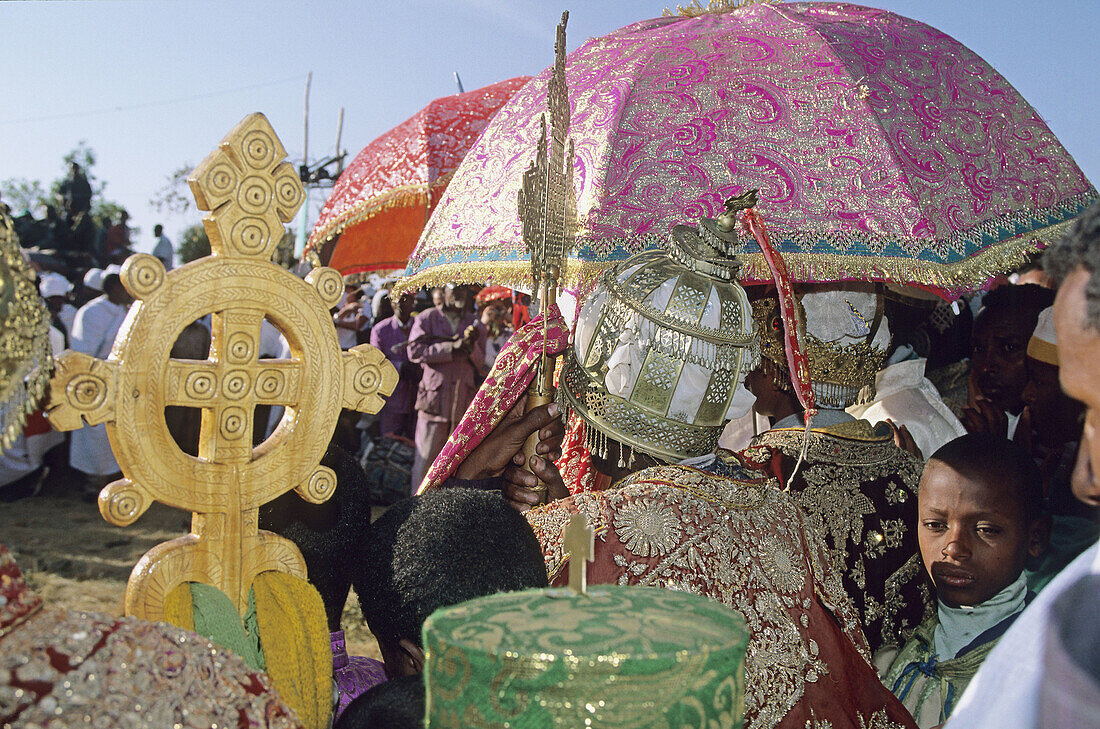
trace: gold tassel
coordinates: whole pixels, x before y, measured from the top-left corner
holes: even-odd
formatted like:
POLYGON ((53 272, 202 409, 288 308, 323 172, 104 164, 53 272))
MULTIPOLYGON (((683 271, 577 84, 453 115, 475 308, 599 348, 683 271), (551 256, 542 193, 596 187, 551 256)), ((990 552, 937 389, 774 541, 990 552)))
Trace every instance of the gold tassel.
POLYGON ((253 584, 261 642, 267 671, 280 697, 296 712, 306 729, 326 729, 331 719, 333 662, 324 606, 319 594, 307 581, 285 573, 269 571, 257 576, 253 584))
POLYGON ((164 618, 166 622, 186 630, 194 632, 194 615, 190 583, 185 582, 178 585, 169 592, 164 602, 164 618))
POLYGON ((761 2, 771 4, 775 0, 710 0, 705 6, 698 0, 693 0, 685 6, 677 5, 675 10, 666 7, 661 14, 666 17, 696 17, 706 14, 722 14, 732 12, 741 8, 761 2))

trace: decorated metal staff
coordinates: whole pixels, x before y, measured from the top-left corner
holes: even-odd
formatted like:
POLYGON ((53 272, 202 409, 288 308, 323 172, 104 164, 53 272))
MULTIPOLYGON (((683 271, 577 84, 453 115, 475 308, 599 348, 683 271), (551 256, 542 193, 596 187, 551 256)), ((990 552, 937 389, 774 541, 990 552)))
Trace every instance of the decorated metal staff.
MULTIPOLYGON (((541 129, 536 157, 524 174, 523 183, 518 195, 518 206, 525 246, 531 257, 532 290, 540 312, 547 312, 556 302, 564 277, 566 260, 573 247, 576 228, 576 201, 573 182, 574 143, 568 137, 570 111, 565 72, 567 10, 557 28, 554 64, 548 85, 549 139, 546 114, 542 114, 541 129)), ((536 374, 527 392, 526 411, 553 401, 555 357, 544 353, 538 359, 536 374)), ((531 458, 536 455, 538 432, 530 436, 524 447, 525 468, 530 471, 531 458)), ((545 484, 538 485, 544 501, 546 497, 545 484)))

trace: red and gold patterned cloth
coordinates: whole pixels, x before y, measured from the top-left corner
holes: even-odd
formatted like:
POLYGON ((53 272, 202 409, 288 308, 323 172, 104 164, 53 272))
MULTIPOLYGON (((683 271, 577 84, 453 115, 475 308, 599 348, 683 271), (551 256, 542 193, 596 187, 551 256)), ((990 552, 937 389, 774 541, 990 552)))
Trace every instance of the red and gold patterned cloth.
POLYGON ((277 696, 266 674, 254 672, 238 656, 215 646, 203 637, 167 624, 47 607, 28 588, 11 554, 0 544, 0 726, 179 727, 220 727, 300 729, 301 725, 293 711, 277 696))
POLYGON ((792 500, 804 510, 808 522, 822 535, 846 589, 860 616, 862 626, 873 653, 886 646, 900 647, 934 608, 931 586, 921 561, 915 528, 917 518, 916 493, 924 463, 896 446, 890 434, 877 434, 867 421, 858 420, 805 431, 802 427, 771 429, 754 438, 749 447, 737 453, 719 451, 718 473, 724 463, 733 464, 739 474, 749 469, 775 477, 780 483, 788 484, 792 500), (807 452, 792 481, 790 476, 806 438, 807 452))
POLYGON ((441 451, 432 464, 419 487, 418 493, 440 486, 451 476, 462 462, 507 415, 526 391, 536 373, 536 364, 541 354, 557 355, 564 351, 568 344, 569 330, 555 303, 549 307, 546 316, 538 316, 516 331, 498 354, 493 366, 461 419, 441 451))
POLYGON ((454 171, 495 113, 530 77, 522 76, 499 82, 479 89, 434 100, 406 121, 382 135, 363 148, 337 181, 324 205, 308 241, 308 251, 339 235, 340 239, 328 263, 345 275, 403 267, 433 209, 440 199, 454 171))
POLYGON ((572 513, 584 513, 596 532, 594 560, 588 566, 588 582, 595 584, 643 585, 688 591, 714 598, 745 616, 751 635, 745 666, 746 729, 803 729, 807 726, 856 727, 915 727, 904 708, 880 682, 870 662, 858 616, 843 589, 826 548, 797 506, 773 479, 737 480, 682 466, 662 466, 641 471, 609 491, 578 494, 531 511, 526 514, 541 543, 552 583, 567 583, 563 530, 572 513))

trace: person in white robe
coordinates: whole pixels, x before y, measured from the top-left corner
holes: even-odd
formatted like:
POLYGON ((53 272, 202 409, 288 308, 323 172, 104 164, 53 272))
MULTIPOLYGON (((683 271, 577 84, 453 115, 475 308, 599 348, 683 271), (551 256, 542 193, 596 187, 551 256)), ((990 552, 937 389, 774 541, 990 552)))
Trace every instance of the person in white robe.
POLYGON ((863 418, 874 425, 891 419, 896 425, 905 425, 926 460, 945 443, 968 433, 961 422, 943 401, 935 387, 925 376, 926 359, 917 358, 892 363, 877 373, 874 399, 864 404, 857 404, 847 408, 847 412, 858 419, 863 418))
MULTIPOLYGON (((104 294, 92 300, 78 310, 74 321, 70 344, 72 349, 99 359, 105 359, 110 352, 117 334, 133 301, 116 272, 104 276, 104 294)), ((70 445, 70 466, 85 475, 92 490, 105 484, 106 478, 121 471, 109 444, 105 423, 95 426, 85 426, 73 432, 70 445)))

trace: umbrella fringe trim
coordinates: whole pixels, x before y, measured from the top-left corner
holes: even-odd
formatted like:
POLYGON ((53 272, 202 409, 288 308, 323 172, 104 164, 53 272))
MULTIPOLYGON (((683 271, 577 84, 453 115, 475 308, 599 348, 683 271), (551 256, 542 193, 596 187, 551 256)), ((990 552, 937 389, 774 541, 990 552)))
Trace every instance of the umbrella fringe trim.
MULTIPOLYGON (((532 284, 530 261, 485 261, 481 262, 456 262, 433 267, 409 276, 402 277, 394 285, 394 293, 414 292, 422 288, 441 286, 447 283, 487 283, 515 288, 529 288, 532 284)), ((567 290, 581 289, 596 281, 609 264, 605 262, 595 262, 567 259, 565 277, 567 290)))
MULTIPOLYGON (((1067 224, 1046 230, 1044 236, 1028 236, 1005 242, 995 248, 983 250, 961 261, 949 264, 893 257, 858 256, 839 254, 782 253, 794 281, 829 282, 846 280, 891 282, 904 285, 911 284, 938 289, 952 299, 978 291, 996 276, 1008 273, 1020 267, 1035 253, 1044 249, 1061 238, 1067 224)), ((768 282, 772 279, 762 253, 738 255, 742 263, 741 281, 745 283, 768 282)))
MULTIPOLYGON (((1027 235, 979 252, 962 261, 948 264, 893 257, 858 256, 837 254, 782 253, 794 281, 831 282, 846 280, 890 282, 900 284, 914 284, 938 290, 952 299, 979 290, 994 277, 1012 271, 1027 261, 1030 256, 1058 240, 1069 222, 1043 230, 1043 236, 1027 235)), ((530 264, 525 261, 458 261, 429 267, 398 280, 394 291, 401 292, 450 283, 489 283, 513 287, 529 285, 531 281, 530 264)), ((601 273, 616 261, 584 261, 570 258, 567 263, 565 278, 567 290, 583 291, 596 281, 601 273)), ((771 274, 761 253, 737 255, 742 264, 740 282, 750 284, 771 282, 771 274)))
POLYGON ((398 207, 409 207, 419 204, 426 204, 429 191, 433 195, 443 190, 453 177, 454 171, 450 171, 428 183, 412 183, 399 186, 373 196, 359 203, 350 210, 321 228, 315 229, 307 242, 303 255, 333 239, 350 227, 366 221, 387 210, 398 207))

